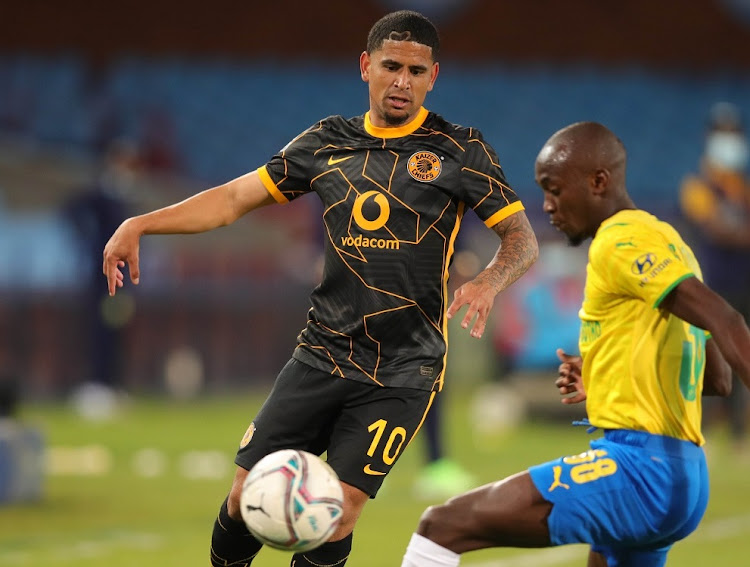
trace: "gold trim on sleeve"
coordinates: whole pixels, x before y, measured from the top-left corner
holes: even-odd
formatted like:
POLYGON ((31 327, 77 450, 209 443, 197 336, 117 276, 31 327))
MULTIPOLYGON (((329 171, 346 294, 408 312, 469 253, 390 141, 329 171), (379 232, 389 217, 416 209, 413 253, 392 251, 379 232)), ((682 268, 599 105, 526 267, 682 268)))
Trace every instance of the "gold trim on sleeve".
POLYGON ((265 165, 257 169, 258 174, 261 181, 267 190, 276 201, 281 204, 287 204, 289 201, 278 188, 269 175, 265 165))
POLYGON ((521 201, 517 201, 510 204, 495 213, 489 218, 484 222, 486 226, 491 228, 501 221, 513 214, 517 212, 521 211, 525 209, 521 201))

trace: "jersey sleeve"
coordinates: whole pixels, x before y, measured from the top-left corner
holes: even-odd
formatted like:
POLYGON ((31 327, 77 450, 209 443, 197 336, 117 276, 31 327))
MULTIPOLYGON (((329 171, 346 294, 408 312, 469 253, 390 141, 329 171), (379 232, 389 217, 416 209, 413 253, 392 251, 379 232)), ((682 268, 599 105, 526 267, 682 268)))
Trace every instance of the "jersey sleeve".
POLYGON ((461 199, 472 208, 481 220, 490 228, 514 213, 524 209, 523 205, 514 191, 507 182, 496 152, 484 139, 481 133, 475 129, 470 129, 465 153, 461 171, 461 199))
POLYGON ((269 162, 257 170, 264 185, 277 202, 284 204, 295 199, 300 196, 311 191, 311 180, 313 176, 312 165, 315 151, 320 147, 319 142, 322 123, 318 123, 304 131, 287 144, 280 152, 273 156, 269 162))
POLYGON ((640 225, 627 223, 614 223, 608 226, 603 225, 591 245, 589 257, 591 267, 597 272, 607 287, 610 294, 639 298, 649 305, 657 307, 668 293, 682 281, 695 275, 680 254, 674 244, 668 242, 663 234, 640 225))

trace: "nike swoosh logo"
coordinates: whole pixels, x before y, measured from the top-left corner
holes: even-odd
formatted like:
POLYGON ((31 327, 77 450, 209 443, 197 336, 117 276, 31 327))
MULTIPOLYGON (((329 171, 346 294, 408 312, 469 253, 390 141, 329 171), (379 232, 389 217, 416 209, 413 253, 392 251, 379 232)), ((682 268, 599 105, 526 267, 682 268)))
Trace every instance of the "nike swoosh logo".
POLYGON ((328 165, 334 165, 342 162, 352 158, 355 157, 352 155, 340 158, 334 158, 334 156, 330 156, 328 160, 328 165))
POLYGON ((364 468, 363 470, 366 474, 376 476, 380 476, 387 475, 385 474, 387 473, 378 471, 371 469, 371 468, 370 464, 367 464, 364 468))

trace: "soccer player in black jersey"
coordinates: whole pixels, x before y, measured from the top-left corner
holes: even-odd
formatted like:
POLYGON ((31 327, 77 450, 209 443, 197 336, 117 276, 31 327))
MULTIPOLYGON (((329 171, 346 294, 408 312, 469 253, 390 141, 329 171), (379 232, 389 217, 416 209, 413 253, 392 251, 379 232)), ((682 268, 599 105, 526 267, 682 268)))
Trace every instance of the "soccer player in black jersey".
POLYGON ((521 203, 506 181, 496 153, 476 129, 454 125, 422 106, 438 75, 439 37, 434 25, 418 12, 398 11, 387 15, 373 25, 360 60, 361 77, 369 88, 369 113, 349 119, 333 115, 309 127, 258 169, 171 206, 124 221, 105 247, 103 267, 111 295, 124 285, 124 265, 128 263, 132 282, 139 283, 138 239, 144 234, 195 233, 230 224, 251 210, 274 203, 285 203, 313 191, 324 204, 325 264, 322 281, 312 293, 308 322, 298 337, 298 345, 239 446, 236 477, 215 523, 210 558, 214 566, 249 565, 262 546, 246 530, 239 509, 241 486, 248 471, 264 454, 290 447, 323 454, 340 477, 345 498, 343 519, 330 541, 315 550, 293 555, 294 567, 329 565, 343 566, 351 548, 352 531, 366 501, 375 496, 386 475, 419 429, 436 394, 441 390, 445 365, 447 320, 465 306, 461 326, 481 338, 494 297, 521 276, 537 258, 539 248, 521 203), (468 208, 502 239, 497 254, 483 271, 456 291, 449 307, 447 295, 448 270, 461 220, 468 208))

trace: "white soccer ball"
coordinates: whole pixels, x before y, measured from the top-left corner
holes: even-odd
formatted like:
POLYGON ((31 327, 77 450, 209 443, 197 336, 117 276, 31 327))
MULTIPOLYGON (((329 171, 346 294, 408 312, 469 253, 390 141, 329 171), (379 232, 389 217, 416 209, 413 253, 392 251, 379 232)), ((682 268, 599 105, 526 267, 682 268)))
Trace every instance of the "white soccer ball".
POLYGON ((274 548, 296 552, 308 551, 325 543, 335 531, 341 519, 343 511, 343 492, 337 475, 327 463, 313 454, 299 450, 285 449, 267 455, 251 469, 244 482, 240 500, 242 517, 249 531, 260 541, 274 548))

